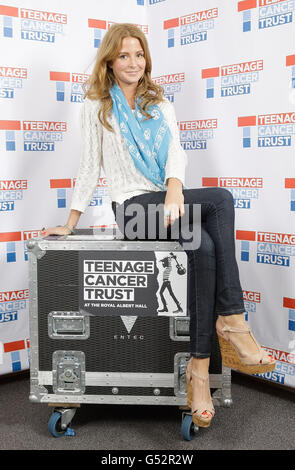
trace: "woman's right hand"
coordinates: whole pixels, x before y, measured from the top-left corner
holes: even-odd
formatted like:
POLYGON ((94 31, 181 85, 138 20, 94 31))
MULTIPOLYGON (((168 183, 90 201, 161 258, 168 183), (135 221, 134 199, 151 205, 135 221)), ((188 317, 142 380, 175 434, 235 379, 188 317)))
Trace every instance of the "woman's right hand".
POLYGON ((41 233, 41 237, 46 237, 50 235, 58 235, 62 236, 64 235, 68 235, 72 232, 65 226, 58 226, 49 228, 44 228, 39 232, 41 233))

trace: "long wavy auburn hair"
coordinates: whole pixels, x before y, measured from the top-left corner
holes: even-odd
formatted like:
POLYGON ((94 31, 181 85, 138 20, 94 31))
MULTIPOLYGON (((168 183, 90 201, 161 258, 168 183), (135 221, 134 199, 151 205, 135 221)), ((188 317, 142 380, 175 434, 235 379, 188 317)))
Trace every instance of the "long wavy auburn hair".
POLYGON ((148 119, 152 118, 147 109, 152 105, 163 101, 163 97, 164 91, 162 87, 154 83, 151 78, 152 63, 147 40, 144 34, 138 26, 130 23, 118 23, 111 26, 105 35, 100 45, 98 50, 94 67, 89 79, 83 84, 84 94, 84 99, 87 98, 91 100, 101 100, 101 105, 98 114, 98 118, 102 125, 110 131, 115 132, 107 120, 112 110, 112 100, 109 89, 117 82, 113 72, 109 65, 112 61, 116 59, 121 49, 123 39, 127 37, 137 38, 141 44, 143 50, 146 63, 144 75, 138 82, 135 98, 141 97, 141 102, 138 103, 141 113, 148 119))

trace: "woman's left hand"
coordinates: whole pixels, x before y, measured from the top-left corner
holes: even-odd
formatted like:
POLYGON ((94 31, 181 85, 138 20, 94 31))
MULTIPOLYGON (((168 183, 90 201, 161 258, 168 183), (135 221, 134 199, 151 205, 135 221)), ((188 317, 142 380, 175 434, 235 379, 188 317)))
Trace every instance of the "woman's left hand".
POLYGON ((166 194, 164 205, 164 225, 166 229, 170 223, 173 224, 178 217, 184 215, 184 197, 181 189, 170 188, 168 187, 166 194), (170 212, 169 217, 165 215, 167 210, 171 211, 170 212))

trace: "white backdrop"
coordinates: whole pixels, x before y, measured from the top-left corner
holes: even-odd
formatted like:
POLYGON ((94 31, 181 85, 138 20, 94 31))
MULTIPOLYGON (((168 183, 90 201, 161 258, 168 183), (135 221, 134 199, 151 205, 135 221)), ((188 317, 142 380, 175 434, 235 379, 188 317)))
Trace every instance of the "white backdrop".
MULTIPOLYGON (((112 22, 131 22, 140 25, 148 38, 153 60, 153 79, 164 87, 166 95, 174 103, 179 124, 181 141, 188 155, 187 187, 222 186, 233 192, 236 210, 236 250, 245 302, 246 317, 257 338, 278 360, 276 371, 263 377, 295 388, 295 224, 295 167, 294 163, 295 103, 295 49, 293 40, 295 29, 295 1, 259 0, 185 0, 110 0, 106 2, 83 1, 83 8, 66 0, 17 0, 0 4, 0 39, 1 43, 0 84, 0 140, 1 162, 0 189, 0 254, 1 268, 0 291, 0 374, 29 368, 28 266, 24 241, 37 235, 40 228, 66 223, 81 152, 79 114, 82 98, 81 84, 91 71, 99 42, 112 22)), ((112 226, 115 222, 111 211, 106 179, 103 174, 88 209, 80 220, 79 227, 112 226)))

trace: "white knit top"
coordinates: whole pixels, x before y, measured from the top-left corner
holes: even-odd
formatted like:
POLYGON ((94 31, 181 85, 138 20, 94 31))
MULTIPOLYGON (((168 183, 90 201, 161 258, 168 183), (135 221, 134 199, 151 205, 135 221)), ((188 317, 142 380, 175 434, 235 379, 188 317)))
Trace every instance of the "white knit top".
MULTIPOLYGON (((100 100, 90 100, 86 97, 81 108, 80 119, 83 141, 83 148, 78 172, 71 202, 71 208, 79 211, 84 212, 89 204, 100 177, 100 172, 102 167, 106 177, 108 190, 111 200, 121 204, 127 199, 140 194, 153 191, 161 191, 161 189, 148 179, 136 168, 123 139, 115 117, 112 113, 108 120, 115 132, 108 131, 100 122, 97 116, 100 104, 100 100)), ((166 100, 159 105, 169 126, 172 135, 165 168, 165 186, 167 190, 167 179, 171 177, 178 178, 185 186, 185 168, 187 164, 187 156, 180 143, 179 134, 174 108, 170 101, 166 100)))

